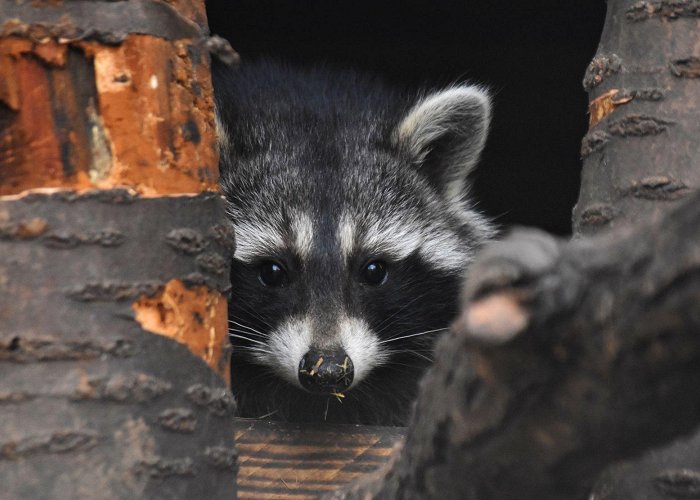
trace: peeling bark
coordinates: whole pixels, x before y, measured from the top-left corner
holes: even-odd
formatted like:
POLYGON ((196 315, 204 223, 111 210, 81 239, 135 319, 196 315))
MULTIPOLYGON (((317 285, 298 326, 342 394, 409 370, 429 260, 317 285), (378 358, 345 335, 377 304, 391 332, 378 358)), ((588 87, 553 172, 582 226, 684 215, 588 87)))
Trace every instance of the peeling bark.
POLYGON ((234 243, 217 190, 217 167, 204 2, 125 1, 20 2, 0 0, 0 325, 0 480, 3 498, 234 498, 237 463, 232 416, 235 406, 228 387, 230 362, 227 323, 228 266, 234 243))
POLYGON ((574 211, 574 233, 581 235, 592 235, 604 228, 615 228, 657 217, 676 202, 700 187, 700 169, 697 164, 700 153, 700 98, 700 65, 697 60, 700 43, 700 4, 695 0, 632 1, 628 0, 609 0, 605 26, 598 51, 587 71, 583 82, 591 101, 591 128, 582 143, 581 153, 584 160, 580 196, 574 211), (668 179, 664 182, 645 182, 648 178, 668 179))
POLYGON ((1 0, 0 5, 0 183, 0 195, 14 194, 35 188, 56 187, 83 190, 121 186, 130 188, 143 195, 175 194, 217 189, 218 168, 214 140, 213 102, 209 71, 209 50, 225 51, 220 38, 212 41, 207 38, 203 2, 165 2, 144 0, 125 2, 69 2, 45 5, 1 0))

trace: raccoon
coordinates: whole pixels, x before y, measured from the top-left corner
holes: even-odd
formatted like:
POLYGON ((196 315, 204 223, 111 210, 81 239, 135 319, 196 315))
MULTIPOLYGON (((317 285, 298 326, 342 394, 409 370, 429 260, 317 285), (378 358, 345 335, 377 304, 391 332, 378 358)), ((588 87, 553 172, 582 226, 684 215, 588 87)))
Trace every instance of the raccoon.
POLYGON ((479 246, 494 235, 491 223, 476 211, 468 196, 467 176, 477 163, 485 142, 491 113, 488 92, 479 86, 457 85, 420 96, 392 89, 377 79, 350 70, 300 69, 264 61, 233 70, 219 65, 213 71, 219 136, 221 187, 237 240, 231 275, 233 290, 230 306, 230 336, 233 344, 232 387, 241 416, 293 421, 402 425, 407 422, 420 376, 430 363, 433 342, 455 315, 460 279, 479 246))

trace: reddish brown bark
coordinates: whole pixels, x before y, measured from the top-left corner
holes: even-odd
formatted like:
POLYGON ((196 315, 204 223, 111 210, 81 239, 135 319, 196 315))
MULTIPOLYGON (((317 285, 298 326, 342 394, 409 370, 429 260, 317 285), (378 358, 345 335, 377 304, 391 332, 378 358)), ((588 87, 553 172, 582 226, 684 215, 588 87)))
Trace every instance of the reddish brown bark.
MULTIPOLYGON (((214 146, 213 102, 206 43, 201 26, 197 26, 176 11, 157 2, 136 2, 132 4, 160 5, 150 21, 129 19, 130 4, 100 3, 89 9, 71 11, 71 4, 41 8, 19 7, 9 0, 0 4, 0 19, 13 13, 25 17, 5 17, 0 27, 0 32, 8 34, 0 42, 0 142, 3 146, 0 156, 0 194, 12 194, 35 188, 56 187, 84 190, 93 188, 128 187, 144 195, 172 194, 217 190, 217 158, 214 146), (146 28, 118 36, 119 43, 104 44, 115 40, 91 25, 102 21, 110 28, 135 29, 129 23, 150 26, 150 34, 146 28), (28 21, 38 16, 44 24, 32 24, 28 21), (114 7, 121 5, 127 12, 117 12, 114 7), (170 26, 158 24, 170 20, 170 26)), ((202 22, 201 1, 187 8, 202 22)), ((142 16, 151 12, 143 7, 142 16)))
POLYGON ((234 243, 217 190, 218 160, 214 145, 213 106, 203 2, 153 1, 89 2, 0 2, 0 377, 0 480, 3 496, 18 498, 144 498, 235 497, 236 452, 233 446, 233 401, 227 385, 230 359, 227 326, 228 267, 234 243))

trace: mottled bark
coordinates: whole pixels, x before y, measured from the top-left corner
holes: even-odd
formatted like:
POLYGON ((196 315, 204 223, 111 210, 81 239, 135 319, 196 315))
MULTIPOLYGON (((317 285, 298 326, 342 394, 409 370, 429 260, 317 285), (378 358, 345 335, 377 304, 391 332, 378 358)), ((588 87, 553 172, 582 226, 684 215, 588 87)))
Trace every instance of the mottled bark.
POLYGON ((425 378, 404 448, 380 477, 370 478, 333 498, 508 499, 566 499, 586 496, 599 472, 609 464, 692 431, 698 422, 700 395, 695 389, 700 382, 700 251, 700 193, 655 223, 601 237, 562 243, 541 232, 523 231, 485 250, 470 271, 463 314, 438 347, 434 366, 425 378))
MULTIPOLYGON (((591 99, 591 129, 583 141, 584 166, 581 193, 574 215, 574 228, 577 235, 597 234, 607 228, 655 217, 700 187, 700 2, 691 0, 629 2, 609 1, 606 25, 598 52, 587 72, 584 82, 591 99)), ((700 498, 700 433, 645 454, 641 459, 612 467, 601 476, 591 496, 592 500, 631 498, 700 498)), ((662 433, 674 417, 670 414, 668 421, 659 421, 657 433, 662 433)))
POLYGON ((203 2, 180 2, 194 18, 189 19, 163 2, 142 0, 131 2, 83 1, 41 4, 1 0, 0 8, 0 195, 18 193, 35 187, 55 187, 81 189, 127 186, 146 195, 171 194, 217 189, 218 166, 214 142, 213 102, 203 2))
POLYGON ((234 497, 236 454, 233 444, 233 401, 228 389, 229 352, 227 317, 228 268, 234 241, 224 222, 223 205, 217 191, 217 155, 214 147, 213 106, 203 2, 18 2, 4 0, 0 2, 0 403, 0 479, 3 498, 145 498, 234 497))
POLYGON ((586 72, 583 83, 590 97, 591 127, 582 142, 583 172, 579 199, 574 211, 574 232, 579 235, 595 234, 602 229, 620 227, 656 216, 700 186, 700 79, 700 7, 697 0, 609 0, 607 16, 598 51, 586 72))

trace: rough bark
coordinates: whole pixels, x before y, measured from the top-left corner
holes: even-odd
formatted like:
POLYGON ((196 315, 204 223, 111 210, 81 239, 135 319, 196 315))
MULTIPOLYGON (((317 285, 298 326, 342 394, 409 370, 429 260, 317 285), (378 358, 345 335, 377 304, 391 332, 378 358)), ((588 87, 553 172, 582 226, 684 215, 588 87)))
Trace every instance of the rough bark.
POLYGON ((543 233, 522 231, 484 251, 471 269, 466 291, 466 308, 450 334, 438 345, 435 365, 424 380, 405 446, 380 478, 371 478, 332 498, 511 499, 568 499, 586 495, 599 472, 611 463, 692 431, 698 422, 700 395, 694 388, 700 383, 700 315, 697 308, 700 295, 700 193, 659 221, 630 232, 619 231, 604 237, 561 243, 543 233))
POLYGON ((590 94, 591 128, 581 144, 584 166, 580 198, 574 212, 575 240, 566 244, 541 233, 522 231, 484 251, 472 268, 466 286, 464 312, 449 335, 438 346, 435 365, 424 380, 405 446, 384 471, 332 496, 338 498, 568 499, 588 497, 595 499, 650 498, 694 498, 700 496, 698 418, 700 399, 695 389, 700 381, 700 250, 700 194, 693 194, 700 185, 700 58, 700 6, 696 0, 651 1, 611 0, 599 50, 583 80, 590 94), (647 454, 641 461, 606 467, 678 438, 670 447, 647 454))
POLYGON ((700 186, 700 140, 700 20, 700 7, 697 0, 609 0, 606 21, 597 53, 586 71, 584 86, 589 93, 591 126, 582 143, 583 170, 580 196, 574 211, 574 232, 579 235, 595 234, 603 228, 620 227, 656 216, 700 186))
POLYGON ((0 482, 4 498, 147 498, 234 497, 236 454, 233 444, 233 402, 227 386, 230 357, 227 330, 228 267, 234 241, 223 221, 223 206, 217 190, 217 171, 208 52, 203 2, 132 1, 128 2, 20 2, 1 0, 0 5, 0 359, 0 482))
MULTIPOLYGON (((698 188, 700 181, 700 14, 700 3, 690 0, 632 2, 609 1, 606 25, 598 51, 583 81, 590 95, 591 129, 583 141, 584 166, 581 193, 574 215, 574 227, 576 236, 596 234, 605 229, 656 216, 698 188)), ((590 499, 700 497, 700 433, 648 453, 633 463, 620 464, 605 472, 596 484, 590 499)), ((660 430, 668 424, 659 422, 660 430)))
POLYGON ((163 2, 142 0, 133 2, 83 1, 41 4, 1 0, 0 10, 0 194, 13 194, 37 187, 56 187, 77 189, 108 188, 116 185, 127 186, 146 195, 171 194, 217 189, 218 168, 214 140, 213 103, 208 61, 203 2, 181 2, 195 18, 189 19, 163 2))

